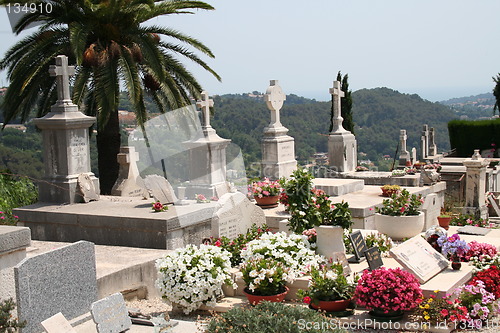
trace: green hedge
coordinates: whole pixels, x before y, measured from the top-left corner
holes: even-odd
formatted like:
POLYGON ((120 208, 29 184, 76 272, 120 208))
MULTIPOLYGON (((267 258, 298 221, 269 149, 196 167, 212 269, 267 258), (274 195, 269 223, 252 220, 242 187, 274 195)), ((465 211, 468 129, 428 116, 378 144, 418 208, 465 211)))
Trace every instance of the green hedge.
POLYGON ((495 148, 498 148, 500 143, 500 119, 494 119, 492 120, 481 120, 477 121, 457 120, 453 120, 448 123, 448 128, 450 139, 450 144, 452 149, 456 149, 457 155, 463 157, 471 157, 475 149, 485 150, 486 149, 491 149, 493 143, 495 148))

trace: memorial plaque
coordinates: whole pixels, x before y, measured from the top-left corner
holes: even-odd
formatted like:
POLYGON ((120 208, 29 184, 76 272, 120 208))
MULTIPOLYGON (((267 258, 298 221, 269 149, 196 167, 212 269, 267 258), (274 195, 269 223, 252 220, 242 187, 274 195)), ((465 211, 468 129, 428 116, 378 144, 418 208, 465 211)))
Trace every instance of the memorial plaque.
POLYGON ((359 231, 354 232, 349 235, 349 238, 353 247, 354 253, 354 257, 350 258, 349 257, 349 262, 353 262, 358 263, 364 260, 364 254, 368 249, 365 241, 361 232, 361 231, 357 230, 359 231))
POLYGON ((122 332, 130 328, 132 325, 131 319, 129 318, 124 299, 121 293, 116 293, 112 295, 93 303, 91 307, 91 312, 93 319, 97 326, 97 331, 100 333, 117 333, 122 332))
POLYGON ((490 232, 492 230, 490 229, 481 227, 469 226, 464 226, 464 227, 457 229, 457 233, 462 234, 475 235, 479 235, 484 236, 490 232))
POLYGON ((438 252, 425 240, 419 235, 418 235, 390 250, 391 256, 401 265, 407 270, 414 274, 421 284, 426 282, 443 270, 448 267, 449 263, 443 255, 438 252))
POLYGON ((59 312, 53 316, 41 322, 41 324, 46 332, 49 333, 76 333, 76 330, 71 326, 69 322, 64 316, 61 312, 59 312))
POLYGON ((371 247, 371 248, 363 252, 367 261, 370 271, 371 271, 383 266, 383 262, 382 259, 381 254, 378 247, 371 247))
POLYGON ((335 262, 342 264, 344 276, 349 276, 352 272, 352 271, 348 262, 345 252, 333 252, 331 257, 334 263, 335 262))

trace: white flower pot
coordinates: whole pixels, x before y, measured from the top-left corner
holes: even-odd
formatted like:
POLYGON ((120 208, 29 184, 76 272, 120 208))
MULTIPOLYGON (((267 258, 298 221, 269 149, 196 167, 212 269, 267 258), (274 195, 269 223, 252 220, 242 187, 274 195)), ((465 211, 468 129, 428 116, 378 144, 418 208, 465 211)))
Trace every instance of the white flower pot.
POLYGON ((321 225, 316 227, 317 235, 317 245, 316 252, 326 257, 326 258, 330 258, 334 252, 345 252, 345 248, 343 240, 343 235, 344 231, 342 227, 338 226, 321 225))
POLYGON ((385 234, 393 239, 398 240, 406 238, 410 238, 417 235, 422 232, 424 225, 425 220, 424 217, 424 213, 421 211, 419 215, 407 216, 396 216, 384 215, 377 213, 375 215, 375 226, 378 231, 385 234))

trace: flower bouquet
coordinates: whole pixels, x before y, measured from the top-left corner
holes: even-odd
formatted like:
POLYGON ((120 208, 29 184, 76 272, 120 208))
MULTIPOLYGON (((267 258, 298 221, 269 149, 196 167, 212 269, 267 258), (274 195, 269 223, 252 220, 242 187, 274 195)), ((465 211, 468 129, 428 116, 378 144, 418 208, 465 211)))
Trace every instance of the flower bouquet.
POLYGON ((230 271, 231 266, 230 261, 230 253, 216 246, 206 245, 201 244, 199 248, 193 245, 189 245, 184 248, 180 248, 162 258, 157 260, 156 265, 158 272, 158 279, 156 283, 163 299, 170 303, 180 306, 186 314, 198 309, 203 304, 211 307, 215 306, 217 299, 223 297, 222 286, 226 284, 237 287, 232 279, 230 271))
POLYGON ((454 301, 450 294, 442 297, 438 297, 439 290, 437 290, 427 298, 422 297, 417 300, 418 307, 414 311, 411 316, 416 321, 424 323, 429 323, 435 326, 440 325, 443 323, 449 323, 449 324, 461 322, 466 322, 468 315, 468 311, 466 307, 461 304, 458 300, 454 301))
POLYGON ((417 304, 416 301, 423 296, 419 281, 410 273, 398 268, 394 269, 382 267, 372 271, 365 271, 357 283, 354 296, 358 305, 365 307, 372 310, 372 314, 400 316, 405 311, 415 308, 417 304))
POLYGON ((449 237, 445 235, 438 238, 437 243, 441 248, 441 252, 444 256, 452 261, 452 268, 456 270, 460 268, 461 264, 460 263, 461 259, 464 255, 469 249, 469 247, 465 241, 460 239, 459 234, 454 234, 449 237))
POLYGON ((195 199, 197 203, 209 203, 210 201, 210 199, 208 199, 202 194, 195 194, 195 199))
POLYGON ((299 289, 297 293, 297 296, 302 299, 304 303, 310 304, 312 308, 324 310, 328 312, 337 311, 344 311, 348 306, 354 294, 355 286, 354 282, 349 282, 343 273, 343 269, 342 265, 338 263, 334 263, 329 267, 325 265, 318 269, 314 267, 311 271, 311 278, 309 282, 309 288, 305 290, 299 289))
POLYGON ((155 212, 162 212, 168 210, 168 206, 166 205, 161 204, 159 201, 152 203, 152 210, 155 212))

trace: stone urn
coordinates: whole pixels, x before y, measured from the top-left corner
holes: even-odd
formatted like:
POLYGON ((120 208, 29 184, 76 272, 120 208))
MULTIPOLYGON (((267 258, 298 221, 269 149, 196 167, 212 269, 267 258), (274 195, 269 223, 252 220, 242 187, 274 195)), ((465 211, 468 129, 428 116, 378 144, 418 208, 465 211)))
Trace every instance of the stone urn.
POLYGON ((424 219, 424 213, 420 211, 419 215, 407 216, 395 216, 385 215, 378 213, 375 214, 375 226, 378 231, 385 234, 395 240, 401 240, 406 238, 410 238, 419 234, 423 229, 425 220, 424 219))
POLYGON ((337 252, 345 252, 345 248, 343 238, 344 230, 341 226, 321 225, 316 228, 317 234, 317 253, 322 255, 328 258, 332 257, 332 253, 337 252))

